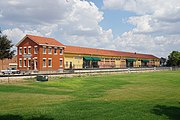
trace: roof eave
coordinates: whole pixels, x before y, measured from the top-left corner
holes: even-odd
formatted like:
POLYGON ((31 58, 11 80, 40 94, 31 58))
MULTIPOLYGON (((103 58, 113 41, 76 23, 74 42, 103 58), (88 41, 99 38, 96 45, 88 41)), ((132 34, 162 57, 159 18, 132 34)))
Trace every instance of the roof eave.
POLYGON ((27 37, 28 36, 24 36, 16 45, 17 48, 27 37))

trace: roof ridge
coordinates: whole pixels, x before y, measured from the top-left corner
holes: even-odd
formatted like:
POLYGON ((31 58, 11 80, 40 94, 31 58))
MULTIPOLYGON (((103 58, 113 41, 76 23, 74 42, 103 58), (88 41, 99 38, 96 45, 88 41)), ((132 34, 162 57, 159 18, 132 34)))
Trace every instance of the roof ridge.
POLYGON ((97 48, 87 47, 82 46, 84 47, 78 46, 65 45, 65 46, 70 47, 76 47, 88 49, 94 49, 98 50, 111 51, 115 52, 113 51, 118 52, 120 51, 116 50, 109 50, 101 48, 97 48))
POLYGON ((30 36, 43 38, 49 39, 53 39, 56 40, 56 39, 49 37, 40 36, 36 35, 26 34, 26 36, 30 36))
POLYGON ((59 41, 53 38, 51 38, 40 36, 28 34, 26 34, 24 38, 19 42, 18 43, 16 46, 17 46, 23 42, 21 41, 23 41, 27 38, 31 39, 32 41, 39 45, 46 45, 47 42, 49 44, 47 45, 53 46, 57 46, 64 47, 64 44, 63 44, 59 41))

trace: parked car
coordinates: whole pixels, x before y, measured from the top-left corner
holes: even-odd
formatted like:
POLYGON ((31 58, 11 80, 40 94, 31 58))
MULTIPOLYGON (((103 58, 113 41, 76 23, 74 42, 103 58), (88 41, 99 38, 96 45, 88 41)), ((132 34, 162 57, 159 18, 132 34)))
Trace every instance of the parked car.
POLYGON ((6 70, 1 70, 1 73, 5 75, 6 74, 20 74, 20 71, 15 68, 9 68, 6 70))

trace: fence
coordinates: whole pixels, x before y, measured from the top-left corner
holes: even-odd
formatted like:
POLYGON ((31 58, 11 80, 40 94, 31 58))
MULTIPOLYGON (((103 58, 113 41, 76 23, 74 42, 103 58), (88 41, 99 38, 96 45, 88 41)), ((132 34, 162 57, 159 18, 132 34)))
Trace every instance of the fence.
POLYGON ((111 68, 107 69, 106 68, 102 69, 85 69, 73 70, 74 73, 92 73, 107 72, 133 72, 148 71, 158 71, 171 70, 175 70, 171 68, 173 67, 152 67, 150 68, 126 68, 122 69, 118 68, 113 68, 109 69, 111 68))
POLYGON ((66 70, 63 72, 51 72, 47 71, 42 73, 26 74, 22 75, 24 74, 16 75, 0 75, 0 79, 5 78, 14 78, 18 77, 27 78, 34 77, 40 74, 52 76, 66 76, 76 74, 80 74, 89 73, 87 74, 96 73, 107 73, 116 72, 120 73, 127 72, 125 73, 129 72, 127 73, 134 72, 139 72, 154 71, 176 70, 180 70, 180 67, 173 68, 171 67, 152 67, 150 68, 123 68, 125 69, 115 68, 108 69, 106 68, 102 69, 98 68, 94 69, 84 69, 66 70))

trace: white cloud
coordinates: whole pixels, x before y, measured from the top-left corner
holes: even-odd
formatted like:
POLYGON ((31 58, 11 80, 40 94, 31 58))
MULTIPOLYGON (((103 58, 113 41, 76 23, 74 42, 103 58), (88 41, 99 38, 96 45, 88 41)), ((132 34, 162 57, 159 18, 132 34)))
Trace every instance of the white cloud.
POLYGON ((137 26, 132 30, 135 32, 152 32, 153 30, 152 31, 152 26, 150 24, 152 20, 151 16, 147 15, 146 15, 139 17, 140 16, 136 17, 130 17, 128 21, 130 23, 134 25, 135 26, 137 26))
POLYGON ((178 0, 165 0, 167 1, 161 0, 104 0, 104 7, 107 9, 115 9, 124 10, 136 13, 138 15, 129 17, 128 21, 127 22, 135 26, 134 27, 133 29, 116 38, 115 42, 116 46, 116 48, 122 48, 128 51, 132 51, 152 53, 157 55, 160 56, 166 56, 173 50, 180 50, 179 45, 180 47, 180 30, 179 32, 180 24, 180 1, 178 0))
POLYGON ((64 18, 68 12, 70 8, 72 3, 68 3, 64 0, 54 0, 53 2, 49 0, 18 0, 20 1, 15 0, 11 0, 9 1, 5 0, 1 0, 0 3, 0 8, 2 12, 3 17, 0 22, 2 24, 12 25, 11 24, 17 25, 28 24, 35 25, 40 24, 44 24, 56 22, 64 18))
POLYGON ((152 53, 160 57, 160 56, 164 56, 165 57, 173 50, 180 50, 179 46, 180 44, 180 36, 178 35, 159 36, 155 36, 143 34, 135 34, 132 31, 126 32, 122 35, 116 38, 115 41, 116 48, 119 48, 119 50, 124 51, 122 50, 134 52, 147 53, 152 54, 152 53))
POLYGON ((16 42, 20 40, 18 39, 24 37, 24 35, 25 35, 23 31, 18 28, 14 28, 16 29, 9 29, 2 31, 2 35, 3 34, 7 35, 8 39, 12 40, 13 43, 18 43, 16 42))
POLYGON ((134 16, 129 18, 129 23, 133 24, 136 28, 132 31, 136 32, 140 32, 140 33, 144 32, 146 33, 151 32, 171 34, 178 34, 180 33, 178 29, 180 26, 180 1, 178 0, 165 0, 167 1, 161 0, 104 0, 104 4, 105 8, 110 9, 120 9, 129 11, 138 14, 138 16, 134 16))
POLYGON ((154 54, 160 56, 165 56, 172 50, 180 50, 180 31, 179 32, 180 24, 180 2, 177 0, 137 0, 104 0, 104 7, 107 9, 115 9, 124 10, 136 13, 138 16, 132 16, 128 19, 127 23, 134 25, 134 27, 132 30, 128 31, 116 38, 113 37, 112 29, 104 30, 99 24, 103 19, 103 12, 97 8, 97 7, 94 3, 80 0, 54 0, 53 2, 49 0, 7 0, 0 0, 0 24, 10 26, 10 28, 2 31, 3 33, 8 35, 9 38, 13 40, 13 43, 17 43, 25 34, 31 34, 45 36, 49 37, 53 37, 61 42, 65 44, 71 45, 75 45, 119 50, 124 51, 128 51, 154 54))
POLYGON ((165 0, 167 1, 161 0, 103 0, 104 6, 105 8, 110 9, 117 9, 130 11, 141 15, 152 14, 156 13, 159 17, 159 15, 165 16, 164 15, 166 16, 166 13, 171 13, 175 11, 177 10, 175 9, 179 9, 180 4, 179 0, 165 0))
MULTIPOLYGON (((85 1, 77 0, 68 0, 70 1, 62 0, 57 0, 53 1, 45 0, 21 0, 17 2, 16 0, 6 1, 7 0, 2 0, 0 6, 2 12, 3 18, 0 18, 0 24, 6 24, 10 26, 14 26, 16 28, 4 30, 7 35, 16 37, 17 35, 15 33, 21 30, 23 34, 18 36, 20 41, 22 35, 26 34, 43 35, 41 36, 53 37, 61 41, 62 43, 72 45, 79 45, 91 47, 103 47, 110 43, 110 38, 112 39, 113 35, 112 34, 112 30, 104 30, 99 26, 99 22, 103 21, 103 13, 98 9, 94 3, 85 1), (14 35, 12 32, 15 32, 14 35)), ((10 37, 16 41, 17 41, 17 38, 10 37)))

